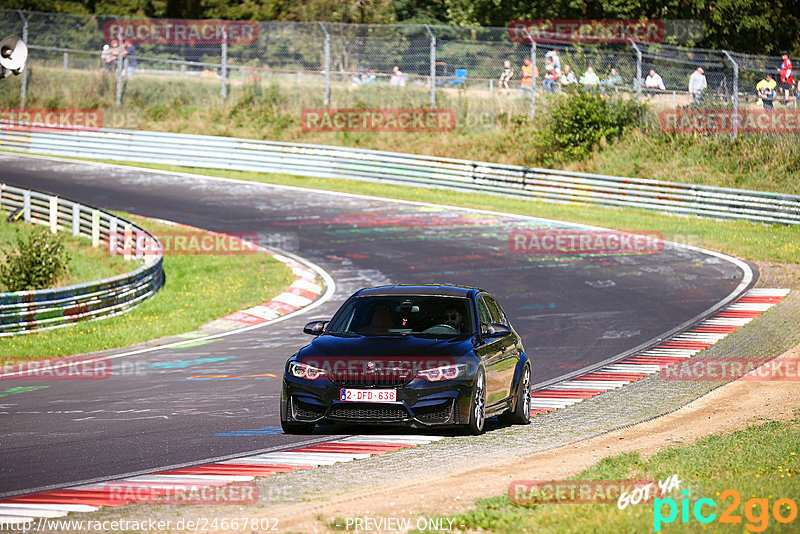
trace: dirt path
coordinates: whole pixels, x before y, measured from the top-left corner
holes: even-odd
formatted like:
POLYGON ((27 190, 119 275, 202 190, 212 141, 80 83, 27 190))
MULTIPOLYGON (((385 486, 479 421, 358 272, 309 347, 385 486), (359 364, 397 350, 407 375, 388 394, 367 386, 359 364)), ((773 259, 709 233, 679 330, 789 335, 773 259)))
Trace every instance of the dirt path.
MULTIPOLYGON (((308 503, 264 511, 266 515, 279 518, 280 530, 286 532, 334 532, 328 524, 336 518, 413 518, 455 513, 471 509, 475 498, 504 494, 512 480, 527 479, 560 479, 573 475, 606 457, 624 452, 637 451, 646 457, 668 446, 691 443, 712 433, 735 431, 767 420, 791 420, 800 406, 800 382, 760 382, 739 380, 726 385, 670 414, 642 423, 568 446, 507 461, 452 473, 444 477, 416 480, 362 492, 349 496, 336 496, 318 504, 308 503)), ((800 359, 800 345, 783 355, 800 359)))

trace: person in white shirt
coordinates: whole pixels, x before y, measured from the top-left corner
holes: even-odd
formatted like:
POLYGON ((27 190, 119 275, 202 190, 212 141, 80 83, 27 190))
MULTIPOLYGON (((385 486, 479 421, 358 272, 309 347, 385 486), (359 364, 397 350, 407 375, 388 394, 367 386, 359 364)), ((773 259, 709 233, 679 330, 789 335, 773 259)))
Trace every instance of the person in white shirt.
POLYGON ((545 59, 550 58, 552 61, 555 70, 560 76, 561 70, 561 63, 558 51, 555 49, 553 49, 545 54, 545 59))
POLYGON ((693 97, 695 104, 699 104, 702 97, 702 92, 707 88, 707 81, 702 67, 698 67, 692 74, 689 79, 688 91, 693 97))
POLYGON ((661 77, 657 74, 655 70, 651 69, 648 75, 645 80, 645 89, 656 89, 665 90, 665 86, 663 81, 661 77))
POLYGON ((578 79, 572 71, 569 65, 564 65, 562 74, 560 78, 560 82, 562 86, 570 85, 578 83, 578 79))
POLYGON ((399 66, 394 66, 392 75, 390 79, 390 86, 395 87, 405 87, 406 83, 406 75, 400 71, 399 66))

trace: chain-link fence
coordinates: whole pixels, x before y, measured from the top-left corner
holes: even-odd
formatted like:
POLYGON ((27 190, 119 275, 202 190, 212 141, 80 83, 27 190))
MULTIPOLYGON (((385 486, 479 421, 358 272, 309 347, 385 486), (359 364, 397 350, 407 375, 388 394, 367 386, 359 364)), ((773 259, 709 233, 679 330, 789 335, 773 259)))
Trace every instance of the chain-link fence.
POLYGON ((537 108, 546 113, 548 103, 563 87, 566 77, 551 82, 550 60, 560 64, 559 75, 571 70, 579 87, 597 85, 604 93, 648 101, 654 108, 673 109, 697 104, 688 91, 689 77, 699 67, 704 67, 707 84, 704 100, 718 107, 759 106, 754 85, 769 71, 775 78, 782 59, 649 43, 514 42, 506 28, 472 28, 419 25, 367 25, 309 22, 242 22, 121 19, 113 16, 57 14, 1 10, 0 35, 20 35, 26 40, 31 54, 23 76, 0 83, 0 107, 90 107, 121 111, 146 106, 147 112, 158 116, 159 109, 234 105, 257 89, 280 95, 281 112, 292 114, 311 107, 452 108, 463 126, 495 121, 500 116, 533 115, 537 108), (525 58, 535 58, 536 75, 532 81, 533 91, 523 88, 520 73, 525 58), (498 82, 506 60, 514 72, 507 89, 498 82), (661 76, 663 88, 647 86, 651 70, 661 76), (123 40, 131 36, 135 49, 116 48, 113 39, 123 40))

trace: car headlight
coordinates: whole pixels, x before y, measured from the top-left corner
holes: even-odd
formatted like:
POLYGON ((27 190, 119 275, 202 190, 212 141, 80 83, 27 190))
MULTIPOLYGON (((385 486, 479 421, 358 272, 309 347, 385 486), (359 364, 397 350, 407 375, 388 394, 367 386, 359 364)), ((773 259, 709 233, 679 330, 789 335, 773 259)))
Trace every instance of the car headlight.
POLYGON ((468 368, 468 364, 452 364, 431 369, 421 370, 416 375, 429 381, 437 381, 452 380, 466 375, 468 368))
POLYGON ((314 380, 327 374, 325 370, 299 362, 293 362, 289 364, 288 371, 291 376, 304 379, 314 380))

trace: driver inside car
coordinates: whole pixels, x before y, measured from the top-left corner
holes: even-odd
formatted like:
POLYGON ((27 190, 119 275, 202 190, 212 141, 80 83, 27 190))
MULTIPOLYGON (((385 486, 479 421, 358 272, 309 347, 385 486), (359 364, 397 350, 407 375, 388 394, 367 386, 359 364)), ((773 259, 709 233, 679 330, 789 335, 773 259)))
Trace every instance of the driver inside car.
POLYGON ((462 324, 461 325, 462 319, 461 313, 454 308, 449 307, 444 310, 443 315, 443 319, 442 323, 452 327, 460 332, 462 324))

